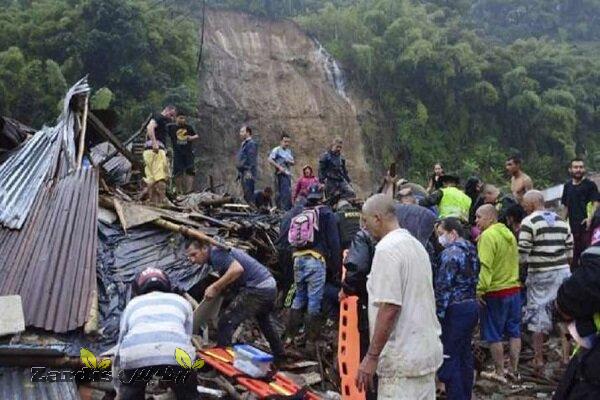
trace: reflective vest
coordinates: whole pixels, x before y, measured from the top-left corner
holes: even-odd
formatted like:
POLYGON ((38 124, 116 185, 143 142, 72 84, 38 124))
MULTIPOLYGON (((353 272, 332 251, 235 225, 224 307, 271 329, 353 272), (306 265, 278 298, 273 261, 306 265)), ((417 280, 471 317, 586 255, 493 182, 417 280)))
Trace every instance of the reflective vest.
POLYGON ((440 219, 450 217, 454 217, 458 218, 464 222, 468 221, 470 207, 471 206, 472 199, 459 189, 455 187, 442 188, 443 195, 439 205, 439 215, 440 219))

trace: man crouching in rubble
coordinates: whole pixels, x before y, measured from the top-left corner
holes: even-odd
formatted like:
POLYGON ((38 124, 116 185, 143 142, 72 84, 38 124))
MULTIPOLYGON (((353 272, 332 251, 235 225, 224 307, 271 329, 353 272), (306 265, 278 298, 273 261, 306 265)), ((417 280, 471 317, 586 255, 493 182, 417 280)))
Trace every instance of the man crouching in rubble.
POLYGON ((190 400, 199 398, 196 388, 196 378, 192 371, 179 366, 175 356, 177 348, 188 354, 193 364, 195 351, 191 341, 192 336, 193 314, 190 304, 182 297, 172 292, 170 280, 164 272, 155 268, 146 268, 137 274, 133 283, 133 292, 135 296, 127 305, 121 318, 115 365, 119 370, 118 391, 120 400, 145 400, 145 388, 149 380, 154 376, 158 376, 173 389, 178 400, 190 400))
POLYGON ((220 278, 205 290, 204 298, 208 300, 215 298, 228 287, 233 287, 237 292, 234 298, 219 318, 217 344, 221 347, 230 346, 232 342, 232 336, 238 326, 247 319, 255 317, 262 332, 269 344, 276 361, 281 361, 284 355, 283 345, 273 323, 271 315, 275 305, 277 291, 276 282, 271 273, 265 266, 242 250, 236 249, 227 250, 216 246, 211 246, 207 241, 193 240, 188 244, 187 255, 189 260, 199 265, 208 264, 217 272, 220 278))

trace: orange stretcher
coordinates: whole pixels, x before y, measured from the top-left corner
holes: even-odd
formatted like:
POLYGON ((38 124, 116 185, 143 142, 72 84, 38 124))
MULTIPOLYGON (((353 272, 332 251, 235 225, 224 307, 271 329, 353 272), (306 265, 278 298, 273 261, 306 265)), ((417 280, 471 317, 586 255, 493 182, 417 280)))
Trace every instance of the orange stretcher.
MULTIPOLYGON (((360 364, 360 336, 358 328, 358 296, 351 296, 344 299, 340 302, 340 315, 339 326, 338 349, 338 357, 339 371, 341 379, 341 395, 343 400, 365 400, 365 393, 359 391, 355 384, 355 380, 360 364)), ((345 276, 345 268, 343 273, 345 276)))
MULTIPOLYGON (((226 376, 233 379, 253 393, 262 398, 272 395, 279 395, 290 396, 299 392, 301 388, 288 378, 281 373, 277 373, 271 378, 269 382, 261 379, 257 379, 247 376, 237 369, 233 367, 233 351, 225 348, 211 348, 198 351, 198 355, 208 364, 221 373, 226 376)), ((304 398, 306 400, 320 400, 321 398, 313 393, 307 392, 304 398)))

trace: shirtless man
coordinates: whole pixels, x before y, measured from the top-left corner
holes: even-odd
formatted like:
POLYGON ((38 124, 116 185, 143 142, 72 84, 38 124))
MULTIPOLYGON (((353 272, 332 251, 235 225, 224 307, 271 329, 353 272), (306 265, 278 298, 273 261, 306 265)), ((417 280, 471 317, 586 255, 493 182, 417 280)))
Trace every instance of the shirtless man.
POLYGON ((511 176, 511 192, 520 205, 523 201, 523 197, 525 193, 533 188, 533 182, 531 178, 521 170, 522 159, 518 156, 513 156, 508 158, 506 162, 505 167, 507 171, 511 176))

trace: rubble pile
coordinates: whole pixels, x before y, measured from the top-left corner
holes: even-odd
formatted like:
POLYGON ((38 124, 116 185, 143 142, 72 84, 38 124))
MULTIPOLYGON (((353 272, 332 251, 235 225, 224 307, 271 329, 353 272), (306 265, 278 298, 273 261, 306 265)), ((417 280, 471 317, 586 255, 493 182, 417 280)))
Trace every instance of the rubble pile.
MULTIPOLYGON (((137 271, 147 267, 157 267, 167 272, 176 290, 198 310, 205 288, 216 279, 210 267, 191 263, 185 255, 186 238, 204 238, 222 246, 243 249, 270 269, 278 282, 280 305, 287 294, 282 258, 290 258, 289 249, 279 248, 282 214, 275 210, 258 209, 240 202, 232 195, 218 193, 212 181, 209 190, 171 197, 166 204, 156 205, 141 201, 140 161, 128 146, 143 129, 122 144, 90 110, 75 107, 90 91, 85 78, 69 90, 63 111, 55 127, 47 127, 36 133, 6 118, 0 122, 0 192, 0 295, 11 304, 0 342, 0 364, 12 366, 0 369, 0 380, 17 375, 27 383, 30 378, 23 367, 43 366, 81 367, 80 350, 86 348, 105 358, 112 356, 118 338, 120 317, 131 297, 131 284, 137 271), (95 146, 85 145, 85 122, 80 122, 80 113, 91 122, 90 139, 95 146)), ((338 366, 338 321, 334 311, 324 325, 314 350, 307 352, 305 334, 286 344, 287 361, 277 367, 300 388, 309 388, 323 399, 340 398, 341 387, 338 366)), ((521 381, 503 385, 477 378, 475 388, 477 398, 485 400, 550 398, 563 372, 559 340, 552 338, 546 344, 547 363, 542 375, 528 366, 534 354, 526 341, 521 357, 521 381)), ((247 389, 208 367, 198 372, 202 391, 212 398, 256 399, 247 389)), ((114 387, 108 382, 72 383, 63 385, 68 398, 75 398, 77 392, 85 398, 113 398, 114 387)), ((233 335, 234 342, 249 343, 268 352, 270 348, 253 320, 242 324, 233 335)), ((209 326, 204 330, 196 329, 193 342, 198 351, 214 346, 209 326)), ((475 339, 478 373, 490 367, 489 351, 475 339)), ((276 312, 276 329, 283 335, 288 308, 279 307, 276 312)), ((161 399, 170 398, 163 387, 150 387, 148 392, 161 399)), ((231 301, 226 292, 220 305, 231 301)), ((16 387, 10 391, 30 390, 16 387)))

